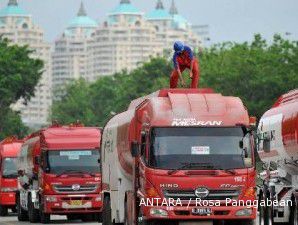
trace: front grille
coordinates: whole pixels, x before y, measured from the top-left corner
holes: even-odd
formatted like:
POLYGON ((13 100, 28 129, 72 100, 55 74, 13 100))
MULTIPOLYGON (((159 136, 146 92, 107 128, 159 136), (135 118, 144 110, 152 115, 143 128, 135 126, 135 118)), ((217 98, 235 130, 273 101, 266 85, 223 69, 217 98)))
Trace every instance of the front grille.
MULTIPOLYGON (((201 200, 219 200, 234 199, 238 199, 240 192, 239 190, 225 190, 219 189, 221 190, 212 189, 210 190, 209 191, 209 195, 201 200)), ((176 200, 178 199, 183 200, 194 200, 198 198, 195 194, 195 190, 164 190, 164 195, 166 198, 170 198, 176 200)))
POLYGON ((79 189, 73 189, 73 186, 71 185, 66 186, 60 185, 54 185, 54 190, 59 193, 92 193, 96 191, 98 187, 98 185, 94 184, 90 185, 81 185, 79 189))

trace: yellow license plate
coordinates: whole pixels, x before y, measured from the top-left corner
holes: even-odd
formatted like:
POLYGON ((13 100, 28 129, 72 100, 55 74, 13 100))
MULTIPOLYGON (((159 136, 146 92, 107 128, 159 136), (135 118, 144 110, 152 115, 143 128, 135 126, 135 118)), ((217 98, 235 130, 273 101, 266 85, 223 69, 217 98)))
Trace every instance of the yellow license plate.
POLYGON ((75 206, 81 206, 82 204, 82 200, 71 200, 70 203, 70 205, 75 206))

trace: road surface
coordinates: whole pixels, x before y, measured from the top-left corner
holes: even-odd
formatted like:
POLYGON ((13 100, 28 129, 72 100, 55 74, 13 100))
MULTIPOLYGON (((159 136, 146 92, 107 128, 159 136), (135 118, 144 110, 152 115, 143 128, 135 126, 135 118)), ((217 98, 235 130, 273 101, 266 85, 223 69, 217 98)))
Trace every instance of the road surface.
MULTIPOLYGON (((100 223, 94 222, 84 222, 86 223, 79 221, 81 220, 76 221, 72 221, 72 222, 67 221, 65 216, 51 216, 51 224, 68 225, 86 224, 87 225, 101 225, 100 223)), ((17 218, 15 215, 11 215, 7 217, 0 217, 0 225, 33 225, 28 222, 18 222, 17 218)))
MULTIPOLYGON (((86 224, 87 225, 100 225, 100 223, 94 222, 87 222, 85 223, 80 220, 76 221, 72 221, 72 222, 67 221, 65 216, 51 216, 51 222, 50 224, 68 225, 86 224)), ((11 216, 4 217, 0 217, 0 225, 33 225, 28 222, 18 222, 17 217, 14 215, 9 215, 11 216)))

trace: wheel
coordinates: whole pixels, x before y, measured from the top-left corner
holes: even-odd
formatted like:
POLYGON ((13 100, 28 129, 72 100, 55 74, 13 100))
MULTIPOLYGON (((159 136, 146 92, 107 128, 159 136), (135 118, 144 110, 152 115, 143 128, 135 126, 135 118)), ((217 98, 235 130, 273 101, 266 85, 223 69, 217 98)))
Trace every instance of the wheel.
POLYGON ((102 213, 96 213, 93 215, 94 221, 101 223, 102 223, 102 213))
POLYGON ((94 217, 93 214, 85 214, 81 216, 81 220, 84 222, 90 222, 94 221, 94 217))
POLYGON ((8 208, 2 205, 0 205, 0 216, 7 216, 8 214, 8 208))
POLYGON ((40 222, 43 224, 49 224, 50 222, 50 214, 47 214, 43 212, 40 212, 40 222))
POLYGON ((15 207, 11 208, 11 209, 13 213, 17 213, 17 209, 18 208, 15 207))
POLYGON ((28 213, 24 210, 22 209, 20 200, 20 196, 18 194, 17 197, 17 204, 16 209, 17 207, 17 213, 18 221, 28 221, 28 213))
POLYGON ((256 225, 256 221, 254 220, 241 220, 236 223, 238 225, 256 225))
POLYGON ((112 223, 111 208, 110 198, 109 196, 105 196, 104 199, 103 209, 102 214, 102 224, 105 225, 114 225, 113 221, 112 223))
POLYGON ((29 222, 32 223, 38 223, 40 218, 39 217, 39 210, 35 209, 34 207, 34 203, 33 203, 30 195, 29 194, 28 201, 28 212, 29 222))
MULTIPOLYGON (((273 218, 273 210, 272 208, 268 206, 260 206, 259 209, 259 225, 274 225, 273 218)), ((259 203, 263 202, 265 198, 266 199, 269 198, 269 194, 268 193, 265 197, 261 192, 259 199, 259 203)), ((264 205, 264 203, 262 204, 264 205)))
POLYGON ((50 223, 50 214, 44 212, 43 207, 43 205, 40 201, 40 211, 39 209, 40 217, 40 221, 42 224, 46 224, 50 223))
POLYGON ((288 224, 293 225, 298 225, 298 212, 297 201, 296 203, 294 199, 293 201, 293 206, 291 208, 290 219, 290 223, 288 224))
POLYGON ((75 214, 68 214, 67 216, 67 220, 72 221, 81 219, 80 218, 80 216, 75 214))

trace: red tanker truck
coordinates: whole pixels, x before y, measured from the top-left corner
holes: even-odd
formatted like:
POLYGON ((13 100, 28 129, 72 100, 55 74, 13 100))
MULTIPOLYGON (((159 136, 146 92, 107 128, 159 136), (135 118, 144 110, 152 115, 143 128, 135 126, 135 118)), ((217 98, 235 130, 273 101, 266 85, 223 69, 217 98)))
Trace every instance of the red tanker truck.
POLYGON ((264 200, 269 202, 272 204, 267 204, 260 207, 260 225, 270 225, 278 223, 285 223, 291 225, 298 225, 298 213, 297 209, 298 201, 298 88, 281 96, 276 102, 271 109, 266 112, 262 117, 259 123, 258 129, 260 133, 261 140, 258 154, 264 163, 264 171, 260 173, 263 183, 259 192, 259 202, 264 200))
POLYGON ((22 141, 14 137, 9 137, 0 142, 0 216, 6 216, 8 213, 8 209, 10 209, 14 212, 16 212, 16 207, 15 194, 17 190, 17 175, 16 158, 20 151, 22 143, 22 141))
POLYGON ((102 170, 103 176, 102 184, 104 201, 103 214, 103 225, 123 223, 128 225, 179 224, 208 224, 232 221, 236 224, 253 224, 256 217, 256 208, 246 202, 252 202, 256 200, 255 185, 256 173, 254 151, 255 143, 250 124, 250 117, 240 98, 223 96, 208 89, 163 89, 145 97, 132 101, 127 111, 117 115, 110 120, 104 128, 101 149, 102 170))
POLYGON ((68 220, 78 219, 82 219, 83 221, 100 220, 102 207, 101 194, 101 171, 98 163, 100 155, 99 150, 101 135, 100 129, 91 127, 82 127, 81 125, 61 126, 57 124, 51 127, 46 128, 32 134, 26 138, 21 150, 18 160, 19 186, 19 193, 17 197, 18 211, 18 221, 24 221, 28 220, 33 223, 37 222, 50 223, 50 215, 67 215, 68 220))

